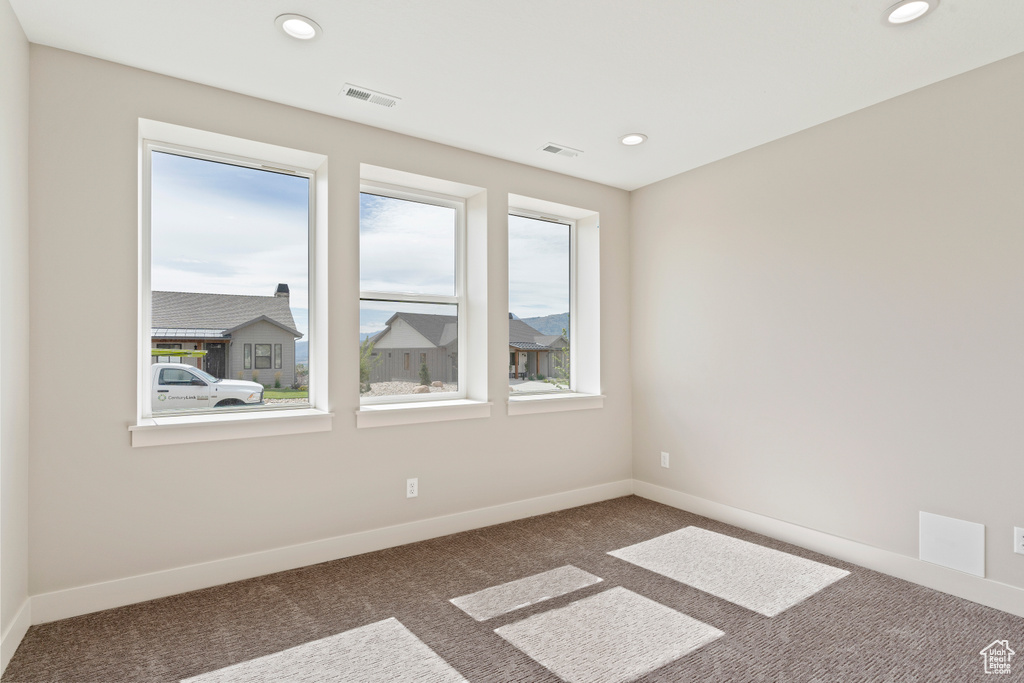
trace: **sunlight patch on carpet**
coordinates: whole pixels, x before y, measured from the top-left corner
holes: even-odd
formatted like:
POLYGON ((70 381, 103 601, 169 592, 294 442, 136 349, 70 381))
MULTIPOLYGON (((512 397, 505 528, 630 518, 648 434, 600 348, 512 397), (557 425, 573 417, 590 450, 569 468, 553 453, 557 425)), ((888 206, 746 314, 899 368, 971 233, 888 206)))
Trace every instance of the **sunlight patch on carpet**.
POLYGON ((677 611, 621 587, 616 587, 565 606, 495 629, 497 634, 568 683, 626 683, 657 669, 721 637, 723 632, 677 611))
POLYGON ((844 570, 697 527, 691 526, 630 546, 607 553, 613 556, 680 582, 769 617, 779 614, 849 574, 844 570))
POLYGON ((364 683, 467 683, 463 677, 395 618, 385 620, 275 653, 186 679, 181 683, 276 683, 284 681, 291 683, 339 683, 357 681, 364 683))
POLYGON ((571 565, 561 567, 455 598, 450 601, 476 620, 481 621, 581 589, 602 581, 602 579, 571 565))

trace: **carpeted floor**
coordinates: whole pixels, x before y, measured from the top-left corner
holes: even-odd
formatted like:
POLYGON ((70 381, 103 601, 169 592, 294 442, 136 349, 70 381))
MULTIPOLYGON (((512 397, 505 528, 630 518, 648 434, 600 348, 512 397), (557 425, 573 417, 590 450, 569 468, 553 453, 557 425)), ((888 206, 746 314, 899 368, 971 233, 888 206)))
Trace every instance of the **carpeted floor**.
MULTIPOLYGON (((391 629, 402 642, 418 640, 470 683, 555 682, 560 678, 514 645, 551 650, 549 665, 569 678, 588 663, 578 647, 561 651, 538 629, 553 621, 565 633, 590 625, 599 644, 624 621, 607 617, 609 609, 622 609, 623 619, 683 624, 693 632, 695 645, 667 658, 663 649, 654 654, 669 662, 639 677, 637 681, 822 682, 842 681, 901 682, 1024 680, 1024 619, 947 595, 698 516, 633 496, 84 616, 31 627, 1 681, 179 681, 325 639, 325 646, 350 641, 331 637, 391 619, 398 620, 369 630, 391 629), (608 554, 691 525, 850 572, 801 601, 770 617, 608 554), (485 607, 499 614, 479 621, 450 600, 569 565, 601 579, 576 581, 583 573, 565 569, 550 575, 569 582, 549 599, 537 600, 536 580, 513 585, 504 591, 526 590, 522 608, 485 607), (1009 676, 985 676, 980 651, 995 640, 1005 640, 1020 654, 1009 676)), ((482 597, 502 603, 504 593, 498 591, 482 597)), ((660 648, 653 626, 649 648, 660 648)))

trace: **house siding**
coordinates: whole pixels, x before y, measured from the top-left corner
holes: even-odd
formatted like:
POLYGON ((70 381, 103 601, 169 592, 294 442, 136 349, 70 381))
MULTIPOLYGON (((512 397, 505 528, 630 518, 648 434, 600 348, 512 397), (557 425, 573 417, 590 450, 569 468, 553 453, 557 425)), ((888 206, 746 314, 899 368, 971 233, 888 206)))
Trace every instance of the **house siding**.
POLYGON ((385 348, 375 351, 379 360, 372 369, 370 379, 371 383, 386 381, 408 381, 419 382, 420 354, 425 354, 431 381, 439 380, 448 383, 456 380, 451 357, 455 352, 454 344, 451 350, 447 347, 433 347, 385 348), (407 352, 410 356, 409 370, 405 369, 404 356, 407 352))
POLYGON ((260 321, 234 332, 228 349, 226 365, 228 379, 238 379, 241 372, 241 379, 252 380, 252 374, 255 370, 255 348, 253 348, 253 367, 247 369, 243 368, 244 358, 244 344, 282 344, 282 366, 279 370, 273 366, 273 346, 271 350, 271 368, 258 370, 258 382, 273 387, 276 372, 281 372, 281 387, 289 387, 295 380, 295 340, 292 335, 279 327, 266 321, 260 321))

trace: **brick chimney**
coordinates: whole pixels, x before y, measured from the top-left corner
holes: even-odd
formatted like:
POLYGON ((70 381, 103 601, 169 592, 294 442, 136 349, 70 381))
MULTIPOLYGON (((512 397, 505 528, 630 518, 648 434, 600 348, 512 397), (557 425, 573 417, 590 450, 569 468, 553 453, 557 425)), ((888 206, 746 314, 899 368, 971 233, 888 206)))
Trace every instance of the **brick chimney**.
POLYGON ((280 297, 289 298, 290 294, 289 285, 282 283, 277 285, 277 289, 275 293, 275 297, 280 297))

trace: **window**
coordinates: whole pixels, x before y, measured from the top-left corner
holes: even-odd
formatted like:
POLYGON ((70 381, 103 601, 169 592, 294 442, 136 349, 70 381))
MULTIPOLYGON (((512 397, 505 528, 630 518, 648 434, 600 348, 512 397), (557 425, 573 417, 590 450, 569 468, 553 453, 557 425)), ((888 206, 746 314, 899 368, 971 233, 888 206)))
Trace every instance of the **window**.
POLYGON ((137 418, 129 427, 133 446, 164 445, 331 430, 328 389, 327 159, 325 155, 139 118, 139 253, 137 418), (282 344, 282 375, 302 388, 289 400, 264 400, 264 387, 252 381, 254 345, 256 341, 282 344), (181 343, 181 367, 205 380, 206 387, 160 387, 153 357, 154 342, 181 343), (302 346, 300 353, 291 353, 289 345, 302 346), (293 369, 288 365, 295 359, 303 361, 293 369))
MULTIPOLYGON (((156 343, 153 348, 160 349, 169 349, 180 350, 182 347, 180 343, 156 343)), ((170 362, 181 362, 181 358, 177 356, 154 356, 154 362, 159 362, 163 363, 170 362)))
POLYGON ((255 344, 255 369, 271 369, 271 344, 255 344))
POLYGON ((205 383, 190 372, 185 370, 171 369, 163 369, 160 373, 159 384, 165 386, 172 385, 191 385, 195 383, 200 386, 205 386, 205 383))
POLYGON ((223 153, 151 141, 144 143, 144 213, 148 252, 148 294, 145 299, 153 348, 189 348, 174 360, 198 366, 197 357, 214 379, 263 383, 274 380, 258 377, 259 370, 279 369, 285 399, 262 400, 262 390, 251 384, 245 397, 226 397, 227 385, 220 385, 201 401, 172 401, 144 389, 142 415, 309 408, 308 391, 290 389, 299 374, 296 367, 285 366, 285 346, 310 343, 311 256, 310 241, 313 233, 314 171, 223 153), (266 343, 250 341, 254 335, 267 339, 266 343), (155 344, 157 338, 182 340, 155 344), (249 400, 249 393, 260 397, 259 401, 249 400))
POLYGON ((597 212, 510 193, 508 227, 509 279, 509 393, 508 410, 510 415, 602 407, 600 373, 600 221, 597 212))
POLYGON ((360 197, 360 401, 365 404, 465 398, 466 392, 460 381, 460 350, 464 343, 466 318, 462 258, 465 230, 465 202, 458 198, 374 184, 364 184, 360 197), (401 359, 401 364, 392 363, 391 354, 401 359))
POLYGON ((542 394, 571 391, 573 385, 571 376, 570 347, 572 313, 571 298, 573 234, 576 226, 572 220, 534 216, 521 211, 510 214, 508 227, 509 243, 509 386, 511 394, 542 394))

